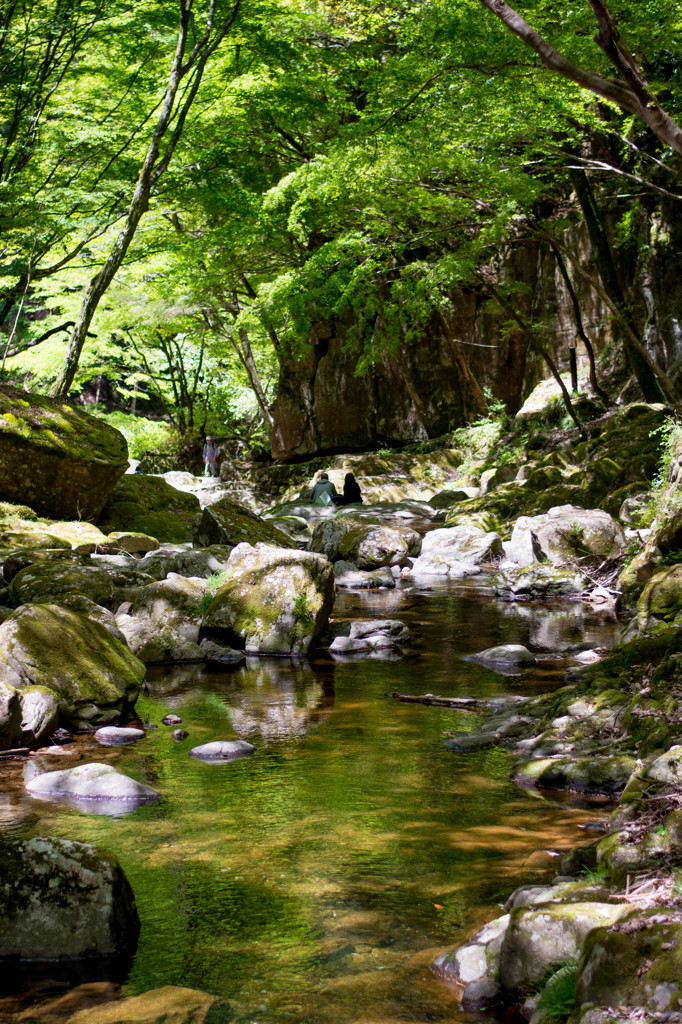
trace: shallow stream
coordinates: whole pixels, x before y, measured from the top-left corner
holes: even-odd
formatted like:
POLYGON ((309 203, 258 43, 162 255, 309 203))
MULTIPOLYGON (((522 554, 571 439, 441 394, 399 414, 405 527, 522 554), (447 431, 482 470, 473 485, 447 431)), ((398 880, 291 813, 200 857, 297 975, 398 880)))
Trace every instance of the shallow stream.
MULTIPOLYGON (((478 717, 470 712, 403 703, 387 696, 390 691, 478 697, 538 693, 563 685, 558 669, 548 666, 520 676, 504 676, 463 658, 498 643, 525 643, 536 652, 559 652, 580 644, 612 646, 619 630, 617 622, 592 616, 580 603, 541 607, 494 602, 487 587, 478 581, 417 586, 407 580, 402 590, 340 594, 334 618, 400 618, 409 626, 414 642, 406 656, 392 660, 252 660, 238 668, 214 673, 197 667, 149 672, 149 693, 137 702, 141 718, 160 725, 136 746, 111 750, 83 737, 59 755, 34 755, 29 761, 0 763, 0 823, 6 836, 51 835, 101 844, 116 852, 134 888, 143 928, 132 964, 105 967, 123 977, 126 995, 168 984, 191 986, 222 996, 226 1002, 216 1020, 241 1024, 291 1021, 300 1024, 392 1024, 464 1020, 451 993, 427 969, 437 953, 464 940, 479 925, 498 914, 500 905, 515 886, 551 870, 552 856, 539 851, 559 851, 585 839, 581 829, 604 814, 599 804, 553 799, 514 787, 508 780, 514 756, 502 747, 458 756, 443 747, 446 731, 474 729, 478 717), (74 766, 78 759, 106 761, 162 792, 163 801, 117 818, 30 799, 23 790, 23 774, 74 766), (188 756, 190 747, 207 740, 245 737, 256 746, 255 756, 220 765, 202 763, 188 756), (177 743, 160 719, 171 710, 181 717, 190 739, 177 743)), ((0 982, 2 995, 37 981, 30 973, 7 972, 0 982)), ((94 979, 94 964, 74 968, 73 983, 94 979)))

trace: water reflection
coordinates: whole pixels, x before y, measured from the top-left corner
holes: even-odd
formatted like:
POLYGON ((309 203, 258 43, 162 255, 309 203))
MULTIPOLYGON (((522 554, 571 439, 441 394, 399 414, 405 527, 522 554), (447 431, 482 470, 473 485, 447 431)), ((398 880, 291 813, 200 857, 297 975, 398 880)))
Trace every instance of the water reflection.
MULTIPOLYGON (((149 672, 149 691, 138 703, 142 718, 160 725, 134 747, 98 749, 97 758, 162 792, 163 802, 112 820, 50 804, 37 804, 23 795, 22 766, 0 764, 4 809, 17 835, 48 834, 101 844, 116 852, 133 886, 143 926, 126 989, 129 994, 168 984, 194 987, 223 996, 225 1006, 216 1019, 235 1024, 329 1024, 465 1021, 451 994, 429 973, 428 964, 444 947, 454 945, 499 912, 498 906, 518 883, 536 878, 558 851, 584 840, 578 827, 595 819, 599 810, 546 800, 509 783, 512 755, 498 747, 458 757, 442 747, 445 732, 475 729, 476 715, 451 708, 404 704, 385 697, 392 690, 496 697, 555 686, 557 681, 538 668, 521 680, 507 678, 461 657, 497 644, 515 642, 539 649, 580 642, 610 646, 618 627, 577 615, 573 606, 548 611, 490 603, 485 581, 455 584, 442 581, 425 593, 415 589, 339 595, 335 618, 399 617, 409 627, 414 641, 410 655, 398 661, 252 660, 234 669, 209 670, 200 666, 149 672), (192 745, 241 735, 255 745, 255 756, 228 763, 219 772, 187 755, 192 745), (190 738, 178 744, 161 720, 170 709, 179 715, 190 738)), ((74 761, 40 754, 52 769, 93 757, 93 741, 82 737, 74 745, 74 761)))

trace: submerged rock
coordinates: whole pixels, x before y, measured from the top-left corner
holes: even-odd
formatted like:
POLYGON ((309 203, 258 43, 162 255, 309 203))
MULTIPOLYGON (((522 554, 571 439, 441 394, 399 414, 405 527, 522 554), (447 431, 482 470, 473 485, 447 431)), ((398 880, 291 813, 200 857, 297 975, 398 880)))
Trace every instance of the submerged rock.
POLYGON ((0 846, 0 957, 20 957, 24 959, 55 959, 91 956, 113 956, 135 945, 139 927, 139 920, 131 887, 114 855, 93 845, 52 838, 34 838, 22 841, 6 840, 0 846))
POLYGON ((127 745, 145 737, 145 730, 129 727, 120 727, 110 726, 98 729, 94 734, 94 738, 101 744, 107 746, 114 746, 127 745))
POLYGON ((161 799, 161 795, 153 789, 134 780, 107 764, 87 763, 68 769, 40 774, 27 782, 26 789, 31 795, 41 798, 58 798, 75 799, 79 801, 113 801, 136 805, 148 803, 161 799))
POLYGON ((232 760, 251 755, 255 752, 254 746, 245 740, 231 740, 229 741, 214 741, 200 745, 189 751, 190 756, 209 762, 218 762, 232 760))
POLYGON ((356 620, 349 623, 335 623, 331 628, 334 638, 328 650, 333 654, 349 654, 374 651, 399 649, 410 642, 409 629, 399 620, 388 619, 386 620, 356 620))
POLYGON ((527 761, 516 767, 513 778, 518 785, 585 793, 613 795, 622 792, 638 765, 633 757, 623 755, 607 756, 593 756, 579 757, 546 757, 527 761))
POLYGON ((343 560, 335 561, 333 569, 336 586, 345 589, 373 589, 386 588, 391 589, 395 588, 395 579, 389 567, 383 567, 369 571, 362 571, 355 564, 343 560))
POLYGON ((204 1024, 212 1007, 221 1001, 218 997, 190 988, 170 985, 151 990, 139 995, 125 998, 82 1010, 69 1018, 68 1024, 204 1024))

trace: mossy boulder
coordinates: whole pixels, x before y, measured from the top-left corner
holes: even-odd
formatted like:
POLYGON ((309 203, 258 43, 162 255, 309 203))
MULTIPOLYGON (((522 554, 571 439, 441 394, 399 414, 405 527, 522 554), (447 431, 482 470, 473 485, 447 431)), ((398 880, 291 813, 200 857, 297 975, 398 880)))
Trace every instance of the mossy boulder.
POLYGON ((318 554, 260 544, 255 546, 240 544, 231 554, 227 571, 230 578, 219 588, 204 617, 204 627, 226 631, 230 645, 244 648, 247 653, 261 654, 298 655, 307 653, 326 626, 334 599, 334 577, 331 563, 318 554))
POLYGON ((610 756, 570 757, 554 757, 534 759, 517 766, 514 772, 514 781, 521 786, 535 786, 539 788, 604 795, 613 795, 621 792, 636 769, 637 763, 634 758, 622 755, 610 756))
POLYGON ((98 524, 103 533, 122 532, 142 533, 163 543, 182 543, 192 541, 192 518, 200 512, 199 500, 195 495, 175 489, 162 477, 137 474, 128 474, 120 480, 103 509, 98 524))
POLYGON ((508 567, 500 570, 493 578, 493 587, 497 595, 507 600, 527 600, 560 597, 577 598, 588 585, 589 581, 579 570, 575 570, 541 564, 518 568, 508 567))
POLYGON ((75 612, 50 605, 22 606, 0 626, 0 677, 16 689, 42 685, 56 693, 59 703, 60 719, 71 728, 78 729, 115 722, 135 704, 145 672, 144 665, 103 625, 75 612))
POLYGON ((593 929, 612 925, 628 912, 622 905, 589 901, 517 907, 511 910, 509 926, 505 933, 501 951, 500 978, 503 988, 509 993, 523 993, 537 987, 551 972, 577 956, 586 937, 593 929))
POLYGON ((88 956, 112 956, 134 948, 139 930, 139 920, 131 887, 114 855, 93 845, 61 839, 36 837, 26 840, 5 840, 0 843, 0 914, 3 924, 0 934, 0 958, 45 959, 77 958, 88 956))
POLYGON ((47 562, 57 562, 63 565, 84 565, 91 564, 88 555, 75 552, 69 548, 59 548, 53 549, 47 548, 27 549, 23 548, 11 551, 5 556, 2 566, 2 571, 5 581, 9 583, 22 570, 30 566, 47 562))
POLYGON ((341 545, 347 534, 363 525, 359 519, 344 515, 337 517, 322 519, 315 523, 312 529, 312 536, 310 544, 310 550, 323 555, 330 561, 334 562, 342 558, 341 553, 341 545))
POLYGON ((576 982, 576 998, 578 1005, 591 1004, 606 1006, 636 1006, 657 1014, 672 1012, 676 1015, 682 1010, 682 913, 663 906, 645 910, 631 909, 612 927, 597 927, 586 936, 576 982))
POLYGON ((291 547, 291 538, 268 521, 227 498, 223 498, 194 517, 192 528, 192 539, 195 547, 208 547, 214 545, 228 545, 233 547, 241 543, 255 544, 262 543, 287 548, 291 547))
POLYGON ((525 560, 519 564, 529 564, 530 555, 537 555, 536 560, 560 564, 588 555, 604 560, 619 558, 626 548, 626 542, 622 527, 607 513, 599 509, 584 509, 569 504, 549 508, 547 513, 531 517, 525 516, 517 520, 513 531, 509 556, 513 559, 517 549, 525 560))
POLYGON ((500 980, 500 970, 501 952, 505 934, 510 922, 509 914, 485 924, 466 944, 447 950, 438 956, 431 966, 433 973, 450 987, 466 1012, 477 1013, 493 1007, 501 1001, 503 995, 500 980))
POLYGON ((659 622, 668 622, 673 619, 682 608, 682 564, 677 564, 664 569, 656 573, 646 584, 637 602, 637 622, 639 630, 643 632, 659 622))
POLYGON ((77 593, 88 597, 96 604, 108 607, 113 603, 114 583, 112 576, 106 569, 93 565, 76 565, 50 561, 30 565, 22 569, 14 576, 10 585, 10 598, 15 606, 42 603, 58 603, 61 596, 77 593))
POLYGON ((117 481, 128 469, 128 451, 124 436, 113 427, 73 406, 5 385, 0 385, 0 497, 8 501, 26 504, 40 514, 66 520, 79 519, 95 521, 117 481))
POLYGON ((344 535, 339 547, 339 553, 341 560, 353 563, 361 570, 372 570, 385 566, 399 565, 404 563, 408 556, 408 543, 397 529, 383 525, 363 525, 354 527, 344 535))

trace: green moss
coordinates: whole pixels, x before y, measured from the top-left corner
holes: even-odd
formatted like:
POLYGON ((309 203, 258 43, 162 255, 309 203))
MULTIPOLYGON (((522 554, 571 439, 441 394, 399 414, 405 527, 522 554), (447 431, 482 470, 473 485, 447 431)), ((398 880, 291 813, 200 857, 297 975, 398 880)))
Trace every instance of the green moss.
POLYGON ((192 518, 201 511, 199 501, 194 495, 179 491, 169 485, 163 478, 132 474, 127 474, 119 481, 103 510, 98 523, 99 528, 106 533, 125 531, 145 533, 164 543, 180 543, 192 541, 192 518))

